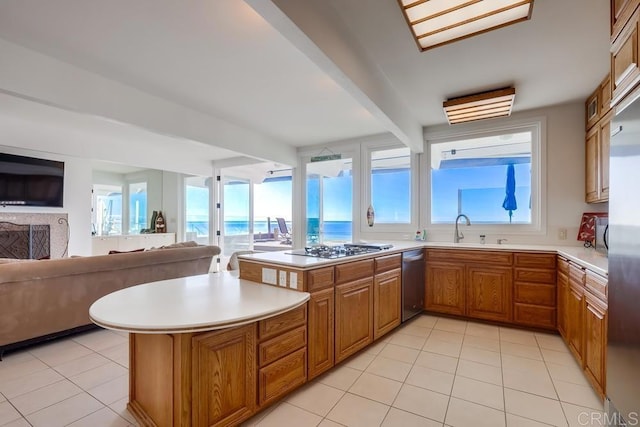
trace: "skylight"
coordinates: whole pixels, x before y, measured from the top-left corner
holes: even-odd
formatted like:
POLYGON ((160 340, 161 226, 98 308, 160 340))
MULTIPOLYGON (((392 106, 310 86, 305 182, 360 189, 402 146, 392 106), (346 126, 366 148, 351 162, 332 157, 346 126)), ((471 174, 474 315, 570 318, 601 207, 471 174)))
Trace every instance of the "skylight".
POLYGON ((420 50, 423 51, 515 23, 527 20, 531 17, 533 0, 406 0, 398 0, 420 50))

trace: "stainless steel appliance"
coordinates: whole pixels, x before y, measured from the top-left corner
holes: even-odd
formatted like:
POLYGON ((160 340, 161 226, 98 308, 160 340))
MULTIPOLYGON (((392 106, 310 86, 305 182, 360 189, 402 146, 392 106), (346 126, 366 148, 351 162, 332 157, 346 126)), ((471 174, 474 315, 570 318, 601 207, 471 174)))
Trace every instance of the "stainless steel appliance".
POLYGON ((425 259, 423 249, 402 252, 402 323, 419 314, 424 310, 425 288, 425 259))
POLYGON ((608 217, 597 217, 595 220, 595 250, 603 254, 607 255, 608 251, 608 217))
POLYGON ((393 246, 389 244, 379 243, 348 243, 350 244, 338 245, 317 245, 306 247, 304 249, 289 251, 288 254, 305 256, 320 258, 333 259, 364 254, 379 252, 383 250, 392 248, 393 246))
POLYGON ((640 89, 630 95, 618 105, 611 126, 609 210, 609 246, 608 253, 609 269, 608 292, 608 335, 606 377, 606 408, 608 425, 615 426, 637 425, 640 421, 640 310, 637 305, 640 300, 640 199, 638 189, 640 179, 640 89))

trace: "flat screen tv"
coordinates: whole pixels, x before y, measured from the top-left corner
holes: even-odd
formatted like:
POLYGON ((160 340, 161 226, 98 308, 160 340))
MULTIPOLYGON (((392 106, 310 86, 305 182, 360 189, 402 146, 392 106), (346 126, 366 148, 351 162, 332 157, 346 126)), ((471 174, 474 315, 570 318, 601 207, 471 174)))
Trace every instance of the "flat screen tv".
POLYGON ((0 153, 0 206, 38 206, 63 207, 64 169, 64 162, 54 161, 29 157, 0 153))

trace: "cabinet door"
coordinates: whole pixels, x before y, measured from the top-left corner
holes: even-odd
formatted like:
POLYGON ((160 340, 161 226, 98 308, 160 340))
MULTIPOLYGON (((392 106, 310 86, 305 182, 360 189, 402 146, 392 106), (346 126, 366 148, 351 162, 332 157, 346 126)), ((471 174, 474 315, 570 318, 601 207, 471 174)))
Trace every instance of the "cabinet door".
POLYGON ((308 305, 308 378, 310 379, 315 377, 334 366, 334 288, 330 288, 318 292, 312 293, 308 305))
POLYGON ((450 264, 437 262, 427 262, 427 268, 425 298, 425 309, 430 311, 460 315, 465 315, 464 273, 464 266, 461 264, 450 264))
POLYGON ((599 126, 595 126, 587 133, 585 151, 585 199, 587 203, 597 202, 598 198, 599 181, 598 180, 599 169, 598 160, 598 151, 600 135, 599 126))
POLYGON ((638 19, 639 13, 637 9, 625 24, 619 36, 616 38, 611 47, 611 72, 612 100, 613 104, 617 104, 640 80, 640 70, 638 60, 638 19))
POLYGON ((512 321, 513 296, 512 287, 512 268, 489 266, 468 266, 466 279, 467 287, 467 315, 470 317, 500 321, 512 321))
POLYGON ((339 362, 361 349, 365 347, 373 341, 373 278, 367 278, 341 285, 335 287, 335 315, 336 319, 335 326, 335 361, 339 362))
POLYGON ((585 293, 585 335, 584 362, 585 372, 588 378, 602 398, 604 398, 605 392, 605 366, 607 331, 607 309, 606 304, 588 292, 585 293))
POLYGON ((568 309, 569 285, 569 280, 567 274, 559 270, 557 276, 558 308, 558 331, 565 340, 568 341, 568 329, 567 325, 568 309))
POLYGON ((249 325, 219 332, 206 333, 195 336, 192 341, 193 399, 193 424, 197 426, 209 426, 236 425, 251 416, 256 406, 256 337, 257 333, 255 324, 249 325))
POLYGON ((569 343, 569 348, 582 366, 583 361, 583 353, 584 339, 583 335, 584 323, 584 288, 578 288, 570 283, 569 289, 567 317, 567 324, 569 343))
POLYGON ((611 114, 602 119, 600 123, 600 134, 598 151, 599 191, 599 201, 603 202, 608 201, 609 195, 609 164, 610 146, 611 126, 610 128, 611 120, 611 114))
POLYGON ((401 313, 400 309, 401 303, 401 269, 397 269, 376 275, 374 279, 374 340, 376 340, 399 325, 401 322, 401 313))

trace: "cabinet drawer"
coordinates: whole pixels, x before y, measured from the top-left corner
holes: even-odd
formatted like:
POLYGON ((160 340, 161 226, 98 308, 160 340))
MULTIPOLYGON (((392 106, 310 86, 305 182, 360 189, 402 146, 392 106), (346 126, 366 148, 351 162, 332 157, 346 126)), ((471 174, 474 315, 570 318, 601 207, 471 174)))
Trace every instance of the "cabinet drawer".
POLYGON ((481 264, 492 264, 508 266, 512 264, 513 257, 511 252, 503 251, 484 251, 486 250, 470 251, 453 249, 449 250, 435 250, 431 249, 427 251, 427 259, 431 261, 458 262, 457 261, 469 262, 481 264))
POLYGON ((334 282, 334 267, 333 266, 311 270, 307 272, 307 292, 312 292, 333 286, 334 282))
POLYGON ((608 293, 607 279, 592 272, 588 270, 586 272, 586 286, 593 294, 601 299, 605 302, 607 301, 608 293))
POLYGON ((569 267, 569 277, 572 284, 584 286, 586 277, 585 270, 582 268, 570 262, 569 267))
POLYGON ((556 275, 555 270, 536 269, 522 268, 516 268, 514 272, 514 280, 517 281, 530 282, 552 284, 556 282, 556 275))
POLYGON ((306 326, 303 325, 291 331, 264 342, 259 345, 259 366, 263 367, 300 348, 306 346, 307 342, 307 331, 306 326))
POLYGON ((277 316, 267 319, 259 321, 259 337, 261 340, 273 337, 293 328, 299 326, 306 324, 307 316, 307 307, 305 303, 303 306, 277 316))
POLYGON ((556 303, 556 286, 552 285, 529 283, 516 283, 515 284, 515 302, 555 307, 556 303))
POLYGON ((367 260, 356 261, 338 265, 335 268, 336 284, 343 283, 367 277, 372 277, 374 273, 374 259, 365 259, 367 260))
POLYGON ((376 274, 379 273, 395 269, 401 267, 401 263, 402 255, 400 254, 394 254, 396 255, 391 255, 375 258, 375 270, 376 274))
POLYGON ((556 329, 556 309, 552 307, 547 307, 527 304, 519 303, 515 303, 514 308, 514 319, 515 323, 523 325, 548 329, 556 329))
POLYGON ((558 256, 557 263, 557 267, 558 271, 563 273, 568 276, 569 272, 569 261, 563 258, 559 257, 558 256))
POLYGON ((259 370, 258 386, 259 404, 261 406, 271 402, 286 394, 306 382, 306 348, 303 348, 259 370))
POLYGON ((514 265, 517 267, 542 268, 543 269, 555 269, 556 265, 556 254, 534 253, 514 253, 514 265))

